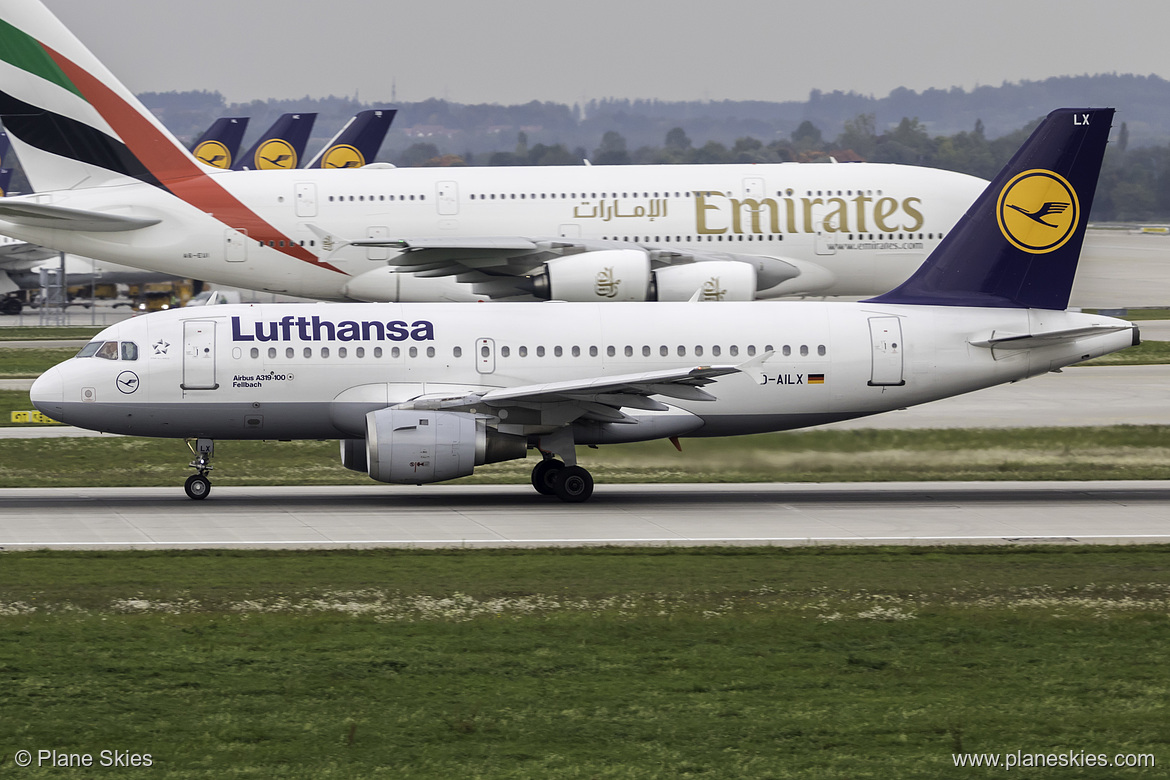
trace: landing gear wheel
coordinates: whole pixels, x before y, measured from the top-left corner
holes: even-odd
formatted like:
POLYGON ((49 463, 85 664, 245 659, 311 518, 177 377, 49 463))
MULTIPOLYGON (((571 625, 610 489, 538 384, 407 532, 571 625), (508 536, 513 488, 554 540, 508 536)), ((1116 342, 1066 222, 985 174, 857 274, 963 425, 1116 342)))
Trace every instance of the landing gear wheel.
POLYGON ((19 299, 12 297, 8 297, 0 300, 0 314, 15 316, 20 314, 22 310, 22 304, 19 299))
POLYGON ((533 469, 531 478, 533 487, 542 495, 556 495, 555 480, 555 475, 566 467, 562 461, 550 458, 541 460, 533 469))
POLYGON ((580 503, 586 501, 592 494, 594 486, 593 478, 587 470, 578 466, 568 466, 555 472, 554 485, 556 495, 563 501, 570 503, 580 503))
POLYGON ((185 486, 185 491, 189 498, 196 500, 201 500, 207 497, 211 489, 211 484, 209 479, 203 475, 198 474, 190 476, 186 481, 185 486))

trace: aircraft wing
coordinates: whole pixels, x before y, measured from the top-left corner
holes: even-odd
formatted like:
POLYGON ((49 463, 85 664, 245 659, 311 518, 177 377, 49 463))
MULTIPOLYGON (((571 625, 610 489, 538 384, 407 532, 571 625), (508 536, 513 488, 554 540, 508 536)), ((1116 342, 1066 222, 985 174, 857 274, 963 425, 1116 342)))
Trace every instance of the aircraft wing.
POLYGON ((42 228, 52 228, 60 230, 98 232, 117 232, 135 230, 158 224, 162 220, 153 218, 142 218, 108 213, 74 209, 32 202, 2 200, 0 204, 0 220, 14 224, 42 228))
POLYGON ((555 411, 555 417, 550 419, 551 424, 567 424, 579 419, 632 424, 638 422, 621 411, 622 407, 652 411, 666 411, 670 408, 650 396, 659 396, 694 401, 712 401, 716 398, 702 388, 719 377, 742 372, 752 372, 756 364, 770 357, 772 353, 767 353, 742 366, 726 365, 693 367, 486 390, 463 396, 421 396, 396 408, 461 411, 482 410, 485 405, 494 409, 555 411))
POLYGON ((0 270, 16 271, 25 270, 59 255, 56 250, 25 242, 19 242, 8 244, 0 244, 0 270))
POLYGON ((800 268, 779 258, 723 252, 706 252, 666 245, 649 245, 630 242, 562 238, 484 237, 483 238, 361 239, 349 242, 356 246, 394 248, 401 253, 392 263, 399 272, 425 277, 454 276, 458 282, 472 284, 475 292, 493 297, 505 297, 532 293, 532 285, 527 277, 541 270, 545 263, 556 258, 608 250, 634 250, 646 253, 651 268, 711 261, 733 261, 747 263, 756 269, 762 289, 800 275, 800 268))

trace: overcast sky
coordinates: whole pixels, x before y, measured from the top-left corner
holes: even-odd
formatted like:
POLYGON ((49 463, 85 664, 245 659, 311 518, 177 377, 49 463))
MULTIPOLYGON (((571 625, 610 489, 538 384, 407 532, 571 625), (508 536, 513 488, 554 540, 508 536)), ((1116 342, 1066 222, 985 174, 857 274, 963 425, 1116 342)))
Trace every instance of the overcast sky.
POLYGON ((389 101, 393 79, 400 102, 439 97, 465 103, 580 102, 594 98, 805 100, 812 89, 853 91, 883 97, 899 85, 918 90, 1111 72, 1170 77, 1169 4, 1164 0, 986 0, 959 3, 919 0, 721 0, 693 2, 654 0, 512 0, 504 4, 474 0, 216 0, 44 0, 66 25, 135 92, 203 89, 221 92, 230 103, 256 99, 357 94, 365 102, 389 101))

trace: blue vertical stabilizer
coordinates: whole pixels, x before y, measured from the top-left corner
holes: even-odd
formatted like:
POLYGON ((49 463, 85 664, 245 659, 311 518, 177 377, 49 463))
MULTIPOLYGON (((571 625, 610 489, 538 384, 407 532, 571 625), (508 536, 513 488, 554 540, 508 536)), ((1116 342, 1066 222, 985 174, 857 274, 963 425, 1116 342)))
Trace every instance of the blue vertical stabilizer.
POLYGON ((901 286, 869 301, 880 303, 1053 309, 1062 310, 1067 307, 1111 125, 1114 109, 1057 109, 1047 117, 919 269, 901 286))

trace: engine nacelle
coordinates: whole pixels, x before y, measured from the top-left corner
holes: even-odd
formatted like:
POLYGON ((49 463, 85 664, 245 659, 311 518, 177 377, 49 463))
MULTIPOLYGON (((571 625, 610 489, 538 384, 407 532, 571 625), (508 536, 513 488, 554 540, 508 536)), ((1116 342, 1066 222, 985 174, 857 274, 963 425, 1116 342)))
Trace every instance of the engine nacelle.
POLYGON ((700 301, 750 301, 756 299, 757 277, 755 269, 750 264, 734 261, 705 261, 659 269, 654 272, 654 299, 660 301, 689 301, 698 290, 700 301))
POLYGON ((382 409, 366 414, 366 446, 368 475, 381 482, 407 484, 421 484, 448 480, 472 474, 475 466, 525 457, 527 448, 526 437, 503 434, 488 428, 485 420, 474 415, 455 412, 382 409))
POLYGON ((648 301, 650 285, 650 261, 647 252, 635 249, 614 249, 594 251, 557 258, 546 263, 543 271, 533 277, 536 297, 547 300, 559 300, 581 302, 648 301))

